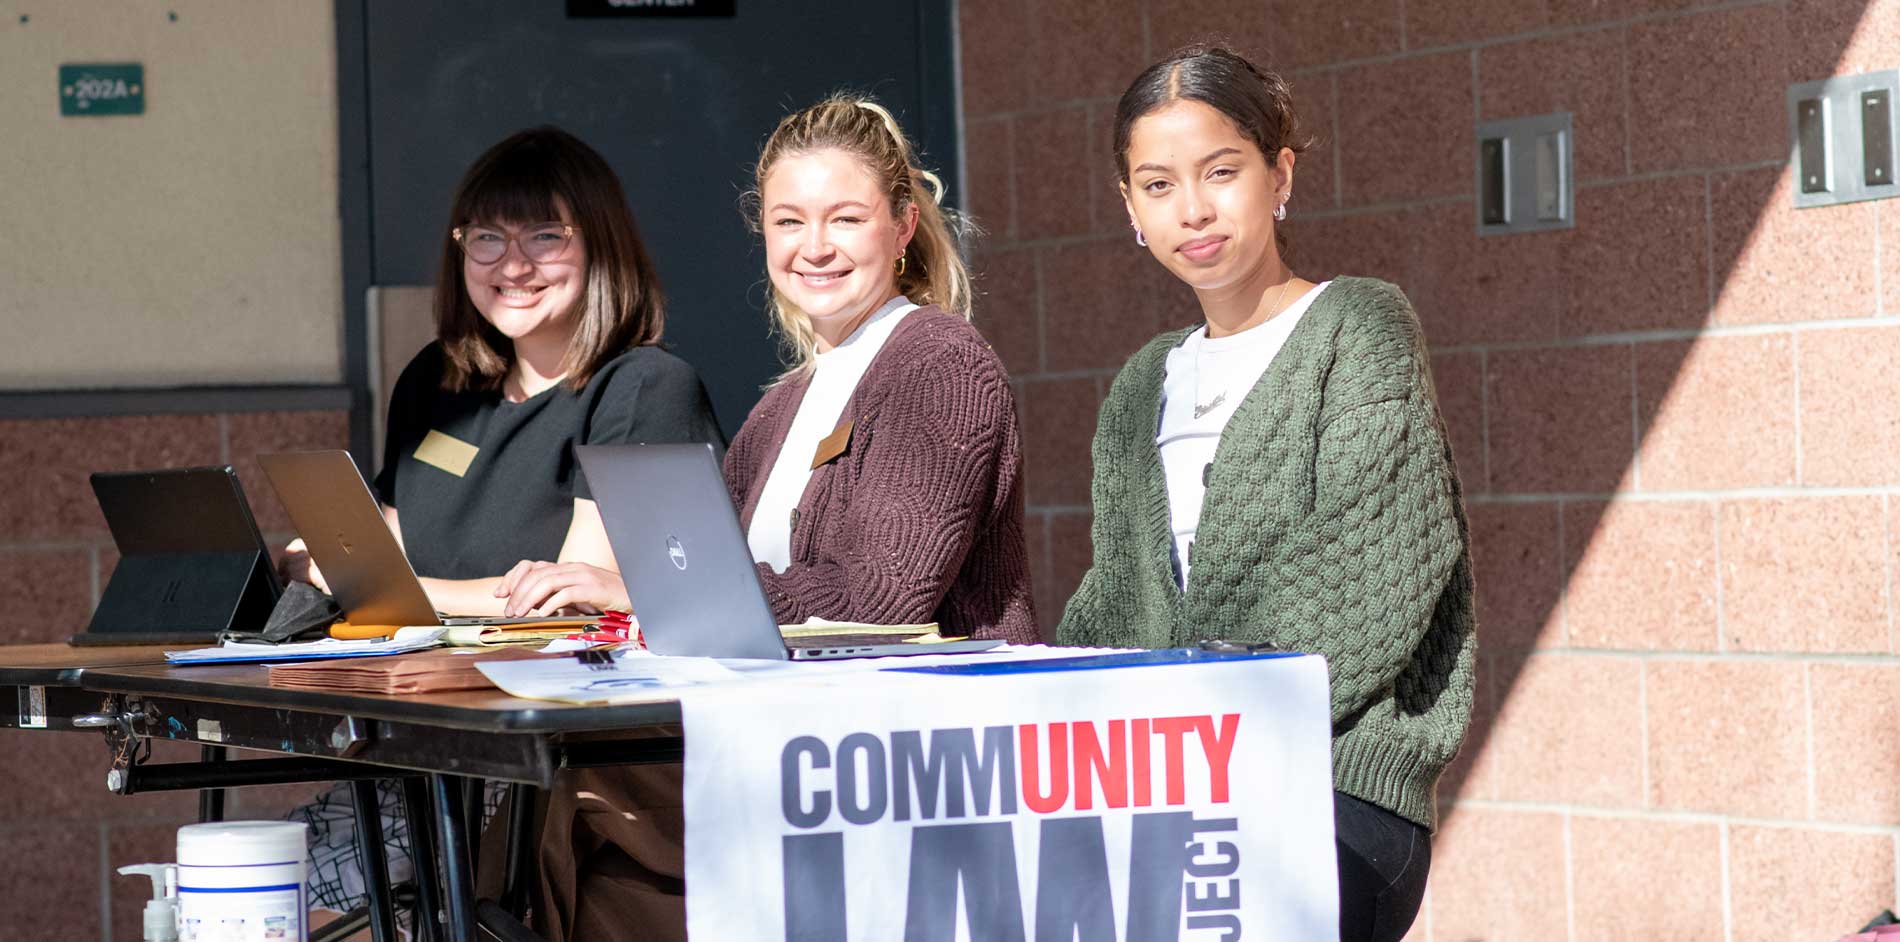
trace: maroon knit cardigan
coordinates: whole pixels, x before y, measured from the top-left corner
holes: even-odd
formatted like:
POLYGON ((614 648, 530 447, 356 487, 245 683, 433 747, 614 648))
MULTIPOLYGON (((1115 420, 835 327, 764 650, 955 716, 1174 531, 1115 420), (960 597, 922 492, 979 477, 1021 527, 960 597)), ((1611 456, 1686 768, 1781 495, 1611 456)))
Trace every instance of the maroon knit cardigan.
MULTIPOLYGON (((946 633, 1032 644, 1038 641, 1025 542, 1020 423, 1005 368, 973 326, 933 305, 910 312, 887 340, 852 394, 839 421, 855 421, 846 453, 815 470, 793 516, 790 565, 783 574, 758 564, 768 598, 780 623, 798 623, 810 616, 873 623, 938 622, 946 633)), ((747 529, 809 382, 802 377, 769 388, 732 442, 723 464, 727 484, 747 529)))

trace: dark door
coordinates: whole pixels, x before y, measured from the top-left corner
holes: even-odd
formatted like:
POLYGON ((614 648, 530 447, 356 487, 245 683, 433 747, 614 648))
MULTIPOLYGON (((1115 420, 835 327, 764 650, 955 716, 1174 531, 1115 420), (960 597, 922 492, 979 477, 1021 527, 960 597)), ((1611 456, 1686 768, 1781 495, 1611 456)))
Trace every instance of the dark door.
MULTIPOLYGON (((346 239, 369 238, 368 246, 345 244, 346 258, 367 259, 367 284, 432 284, 436 251, 455 182, 479 153, 516 129, 546 123, 562 126, 602 152, 620 175, 669 297, 667 346, 700 369, 728 435, 733 434, 779 364, 763 313, 765 286, 761 252, 737 209, 760 144, 782 115, 842 87, 869 91, 891 106, 945 180, 956 180, 951 0, 738 0, 733 18, 568 18, 562 0, 343 0, 338 7, 343 69, 361 68, 360 82, 343 75, 342 120, 361 122, 368 172, 343 168, 346 239), (368 233, 347 224, 353 205, 367 211, 368 233), (359 63, 348 52, 351 41, 362 43, 359 63)), ((352 325, 361 325, 364 265, 347 266, 352 325)))

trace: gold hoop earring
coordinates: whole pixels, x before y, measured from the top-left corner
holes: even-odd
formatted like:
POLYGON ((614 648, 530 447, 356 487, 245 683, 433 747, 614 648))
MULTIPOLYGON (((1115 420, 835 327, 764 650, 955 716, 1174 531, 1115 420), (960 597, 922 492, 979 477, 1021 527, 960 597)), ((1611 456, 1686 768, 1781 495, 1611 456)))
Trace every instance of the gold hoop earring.
POLYGON ((907 255, 901 255, 896 261, 894 274, 901 277, 907 271, 907 255))

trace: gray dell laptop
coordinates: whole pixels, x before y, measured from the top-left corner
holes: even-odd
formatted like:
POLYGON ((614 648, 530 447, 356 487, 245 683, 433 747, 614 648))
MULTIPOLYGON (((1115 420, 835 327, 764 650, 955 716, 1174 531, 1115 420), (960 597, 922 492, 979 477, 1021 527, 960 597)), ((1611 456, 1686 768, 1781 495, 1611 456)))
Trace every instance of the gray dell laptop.
POLYGON ((658 654, 720 657, 806 660, 978 652, 999 646, 997 639, 922 643, 893 642, 889 635, 838 635, 784 638, 768 602, 711 444, 653 445, 579 446, 575 448, 603 521, 647 647, 658 654))

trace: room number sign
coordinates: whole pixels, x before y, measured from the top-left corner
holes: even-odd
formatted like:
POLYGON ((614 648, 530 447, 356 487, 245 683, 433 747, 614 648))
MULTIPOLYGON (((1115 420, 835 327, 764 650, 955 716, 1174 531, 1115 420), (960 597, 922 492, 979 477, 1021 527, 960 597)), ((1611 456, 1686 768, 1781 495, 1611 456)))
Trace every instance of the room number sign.
POLYGON ((59 67, 60 111, 62 116, 103 116, 144 114, 144 84, 142 63, 120 63, 116 64, 63 64, 59 67))

